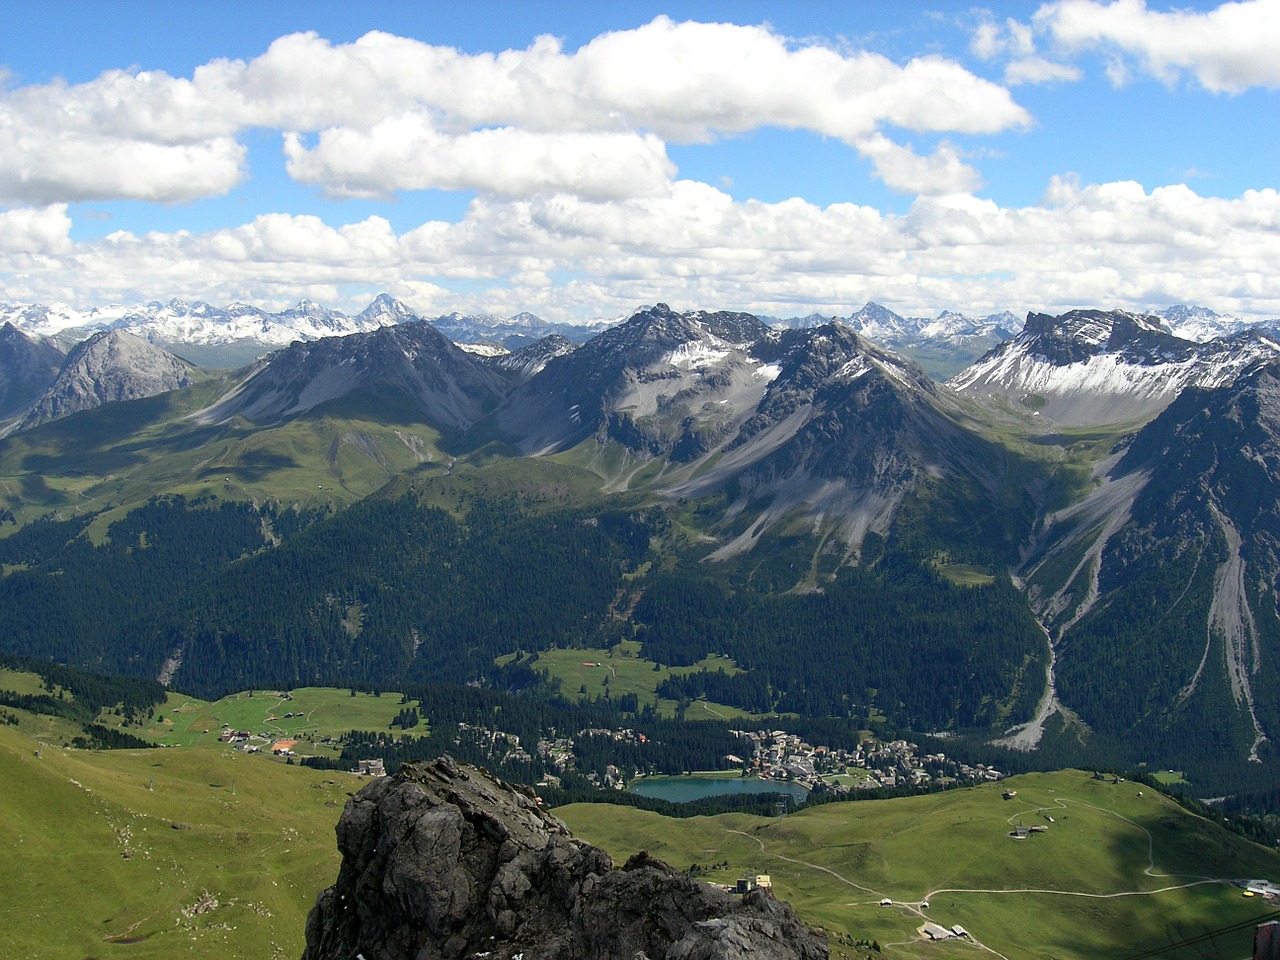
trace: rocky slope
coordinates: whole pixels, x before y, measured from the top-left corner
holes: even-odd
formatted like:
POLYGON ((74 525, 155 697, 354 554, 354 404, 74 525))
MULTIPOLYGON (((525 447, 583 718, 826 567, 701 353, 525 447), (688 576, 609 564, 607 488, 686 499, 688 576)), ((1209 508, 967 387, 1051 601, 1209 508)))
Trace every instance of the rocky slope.
POLYGON ((1188 386, 1213 387, 1232 382, 1245 373, 1280 355, 1280 342, 1262 330, 1250 330, 1235 336, 1198 343, 1174 336, 1155 318, 1117 311, 1077 310, 1058 316, 1029 313, 1024 329, 1015 339, 1001 344, 949 382, 954 389, 974 397, 998 397, 1063 425, 1093 425, 1143 422, 1157 414, 1188 386))
POLYGON ((0 421, 18 414, 33 402, 53 383, 64 359, 63 353, 50 341, 25 335, 11 324, 7 322, 0 327, 0 421))
POLYGON ((662 303, 642 310, 573 351, 549 360, 537 375, 514 391, 497 414, 496 425, 508 436, 516 438, 524 452, 538 454, 564 450, 595 434, 651 455, 668 453, 690 443, 690 432, 701 429, 722 432, 761 398, 768 376, 746 351, 747 345, 770 332, 766 324, 750 314, 692 312, 681 314, 662 303))
POLYGON ((196 417, 202 423, 219 423, 238 415, 256 423, 274 423, 299 415, 331 401, 349 399, 370 403, 393 416, 406 413, 442 429, 461 429, 477 419, 486 403, 495 400, 505 386, 501 377, 476 358, 470 356, 425 322, 417 321, 381 327, 374 332, 295 343, 260 360, 232 391, 196 417))
POLYGON ((556 358, 573 352, 578 346, 559 334, 552 334, 511 352, 494 356, 490 361, 491 365, 511 378, 514 383, 521 383, 531 378, 544 369, 547 363, 556 358))
POLYGON ((1060 650, 1058 672, 1063 698, 1097 730, 1116 736, 1169 744, 1168 751, 1225 761, 1274 757, 1274 741, 1280 734, 1280 614, 1277 609, 1277 586, 1280 582, 1280 508, 1274 493, 1280 484, 1280 362, 1274 362, 1222 388, 1189 388, 1120 450, 1088 498, 1047 517, 1026 574, 1032 595, 1060 650))
POLYGON ((722 557, 751 548, 761 534, 790 514, 807 515, 835 528, 841 540, 855 550, 868 532, 886 533, 902 500, 924 480, 959 476, 983 478, 989 465, 1002 463, 977 436, 959 427, 947 411, 949 401, 919 366, 872 344, 841 323, 831 323, 820 327, 774 333, 753 344, 750 355, 768 375, 764 394, 716 451, 718 458, 670 489, 675 495, 700 495, 732 480, 738 493, 730 514, 752 506, 760 518, 719 552, 722 557))
POLYGON ((123 331, 111 331, 96 334, 78 345, 68 354, 52 385, 34 402, 18 423, 18 429, 25 429, 110 402, 141 399, 187 386, 192 380, 192 368, 184 361, 123 331))
POLYGON ((350 799, 336 829, 343 860, 336 884, 320 894, 307 923, 305 960, 454 960, 477 957, 512 960, 818 960, 828 955, 825 937, 804 927, 789 908, 761 890, 740 899, 684 876, 641 852, 617 870, 605 852, 573 838, 562 823, 541 809, 526 788, 513 787, 476 768, 445 759, 405 766, 395 778, 376 780, 350 799))

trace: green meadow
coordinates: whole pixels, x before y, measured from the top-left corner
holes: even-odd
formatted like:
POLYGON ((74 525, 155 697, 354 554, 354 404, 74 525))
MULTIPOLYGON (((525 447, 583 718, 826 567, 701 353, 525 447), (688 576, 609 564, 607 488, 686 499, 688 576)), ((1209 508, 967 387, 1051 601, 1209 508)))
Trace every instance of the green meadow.
POLYGON ((440 433, 393 409, 374 411, 352 404, 333 403, 281 425, 261 429, 238 419, 219 425, 200 425, 187 418, 213 401, 228 383, 211 378, 191 388, 125 404, 109 404, 0 441, 0 506, 12 509, 20 524, 52 512, 56 517, 103 511, 90 533, 99 540, 112 520, 155 495, 178 494, 193 498, 211 494, 222 500, 274 501, 308 508, 337 509, 376 491, 392 478, 423 468, 443 467, 451 459, 439 451, 440 433))
POLYGON ((11 960, 45 960, 52 957, 154 960, 189 957, 292 960, 301 954, 307 913, 318 891, 335 880, 339 861, 332 830, 349 792, 359 789, 361 779, 349 774, 315 771, 225 749, 192 750, 80 751, 38 744, 11 727, 0 727, 0 840, 6 852, 6 869, 0 872, 0 954, 11 960))
MULTIPOLYGON (((875 940, 886 958, 974 956, 974 941, 1005 958, 1121 958, 1275 911, 1259 898, 1246 898, 1232 880, 1246 878, 1280 879, 1280 856, 1183 811, 1167 798, 1133 783, 1105 783, 1080 770, 1015 777, 1008 781, 921 797, 820 805, 771 819, 736 814, 676 820, 634 809, 575 804, 556 811, 577 835, 608 850, 618 861, 642 849, 680 868, 728 861, 729 867, 710 876, 728 882, 743 874, 769 873, 778 897, 791 901, 802 917, 832 933, 833 956, 861 956, 843 945, 854 939, 875 940), (927 919, 947 927, 959 924, 973 935, 968 941, 924 942, 916 931, 927 919), (1019 824, 1047 828, 1019 840, 1010 835, 1019 824), (1017 790, 1017 797, 1002 799, 1005 788, 1017 790)), ((1166 956, 1239 958, 1251 954, 1251 927, 1166 956)))
MULTIPOLYGON (((643 849, 679 868, 717 866, 705 877, 730 883, 742 874, 770 874, 778 897, 790 900, 805 920, 828 930, 836 958, 865 957, 873 940, 886 958, 975 956, 976 946, 1004 958, 1122 958, 1245 920, 1247 929, 1166 956, 1234 959, 1248 955, 1253 921, 1273 911, 1262 898, 1245 898, 1233 879, 1280 879, 1280 855, 1230 834, 1140 784, 1100 782, 1084 771, 1061 771, 920 797, 811 806, 777 819, 736 814, 675 820, 615 805, 576 804, 555 811, 577 835, 606 849, 619 861, 643 849), (971 939, 926 944, 917 932, 925 920, 969 930, 971 939), (1046 828, 1019 840, 1011 836, 1018 826, 1046 828)), ((247 691, 212 703, 174 695, 140 731, 169 748, 85 752, 31 739, 26 725, 40 721, 18 710, 20 725, 0 726, 0 837, 10 855, 9 869, 0 873, 0 954, 7 958, 295 958, 301 953, 306 915, 318 891, 333 881, 339 864, 332 831, 345 799, 363 782, 355 775, 311 770, 217 744, 222 724, 259 733, 320 737, 355 728, 382 729, 402 707, 398 693, 350 695, 348 690, 298 689, 287 700, 277 691, 247 691)), ((29 675, 5 672, 0 681, 10 689, 32 685, 29 675)))
MULTIPOLYGON (((623 640, 608 649, 593 648, 554 649, 540 652, 531 665, 535 670, 545 670, 560 683, 560 692, 568 699, 581 701, 607 697, 615 700, 627 694, 636 694, 640 706, 651 705, 664 717, 675 717, 679 704, 675 700, 660 698, 657 693, 657 686, 670 676, 694 673, 704 669, 732 674, 742 672, 731 659, 712 654, 692 666, 669 667, 644 658, 640 655, 641 645, 638 641, 623 640)), ((697 699, 687 706, 685 720, 715 719, 730 720, 753 719, 753 715, 736 707, 697 699)), ((513 660, 516 654, 497 658, 500 665, 513 660)))
MULTIPOLYGON (((351 730, 391 730, 390 723, 405 706, 398 692, 383 692, 380 696, 336 688, 298 688, 287 692, 266 690, 242 691, 213 702, 170 692, 166 705, 156 708, 155 716, 141 727, 127 726, 128 731, 163 746, 194 746, 217 745, 224 726, 276 739, 284 738, 317 741, 326 736, 337 737, 351 730)), ((325 752, 318 743, 304 742, 297 747, 300 754, 325 752)), ((429 726, 424 722, 408 731, 395 730, 396 734, 418 735, 429 733, 429 726)))

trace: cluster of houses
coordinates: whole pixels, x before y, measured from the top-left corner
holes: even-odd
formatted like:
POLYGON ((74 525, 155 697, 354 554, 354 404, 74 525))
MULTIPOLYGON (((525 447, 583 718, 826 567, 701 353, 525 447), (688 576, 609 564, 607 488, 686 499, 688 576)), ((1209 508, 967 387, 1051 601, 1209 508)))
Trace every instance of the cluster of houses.
POLYGON ((271 734, 264 732, 256 734, 246 730, 236 730, 225 724, 218 740, 222 743, 231 745, 247 753, 258 753, 268 749, 272 755, 286 757, 296 756, 294 749, 300 741, 290 738, 273 738, 271 734))
MULTIPOLYGON (((731 733, 744 744, 739 754, 726 754, 725 762, 741 767, 744 775, 770 780, 798 782, 811 788, 843 792, 881 787, 922 786, 934 783, 999 781, 1004 773, 984 764, 972 765, 951 759, 943 753, 920 754, 918 746, 905 740, 880 741, 866 738, 854 750, 810 745, 801 737, 783 730, 736 730, 731 733)), ((647 742, 646 736, 632 729, 588 728, 572 736, 540 738, 532 752, 549 767, 561 773, 578 765, 574 749, 579 740, 589 737, 642 746, 647 742)), ((518 736, 491 727, 464 725, 459 723, 459 737, 485 746, 490 755, 509 761, 531 761, 518 736)), ((589 773, 586 778, 603 789, 624 790, 634 774, 609 764, 602 773, 589 773)), ((558 785, 553 774, 543 784, 558 785)))
MULTIPOLYGON (((589 737, 604 738, 618 743, 647 744, 648 738, 632 729, 587 728, 577 732, 576 736, 551 739, 540 739, 536 747, 537 756, 559 772, 576 766, 575 746, 577 740, 589 737)), ((588 781, 604 789, 625 790, 629 779, 616 765, 608 764, 602 774, 590 772, 585 775, 588 781)), ((548 776, 545 782, 555 784, 556 777, 548 776)))
POLYGON ((533 757, 523 748, 519 735, 490 727, 460 722, 458 726, 458 736, 454 738, 454 745, 460 745, 465 742, 474 746, 483 746, 488 754, 505 762, 516 762, 529 763, 533 757))
POLYGON ((942 753, 920 755, 918 745, 902 740, 882 741, 866 739, 852 750, 809 745, 800 737, 782 730, 736 731, 732 733, 744 743, 743 756, 728 754, 725 760, 742 766, 744 772, 765 779, 797 781, 813 788, 846 792, 852 789, 924 785, 933 783, 997 781, 1003 778, 1003 772, 983 764, 971 765, 950 759, 942 753), (852 785, 831 782, 838 775, 850 775, 858 777, 852 785))

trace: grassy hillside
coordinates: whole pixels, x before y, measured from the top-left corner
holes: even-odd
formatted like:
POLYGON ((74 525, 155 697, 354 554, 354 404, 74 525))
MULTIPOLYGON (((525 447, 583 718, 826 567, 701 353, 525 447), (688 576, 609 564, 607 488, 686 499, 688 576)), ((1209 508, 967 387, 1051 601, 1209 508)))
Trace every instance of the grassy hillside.
MULTIPOLYGON (((1280 879, 1280 855, 1241 840, 1138 784, 1101 782, 1083 771, 1064 771, 922 797, 816 806, 773 820, 740 814, 673 820, 643 811, 604 805, 574 805, 556 810, 577 835, 610 851, 618 861, 642 848, 678 867, 717 865, 703 876, 728 883, 744 873, 769 873, 779 896, 791 900, 805 919, 830 931, 834 957, 865 956, 855 941, 877 941, 885 958, 973 956, 971 943, 923 944, 916 931, 927 920, 964 927, 987 949, 1002 957, 1119 958, 1269 914, 1275 908, 1229 882, 1249 878, 1280 879), (1019 841, 1009 836, 1018 824, 1048 828, 1019 841)), ((306 912, 339 867, 332 831, 346 796, 362 782, 350 774, 314 771, 210 744, 215 721, 251 728, 300 709, 317 734, 337 726, 380 726, 399 706, 399 697, 297 689, 291 702, 258 691, 211 703, 176 697, 160 712, 154 738, 208 745, 141 751, 78 751, 36 742, 12 726, 0 726, 0 841, 11 855, 0 875, 0 955, 11 958, 131 956, 136 957, 293 958, 301 953, 306 912)), ((1234 958, 1248 955, 1252 926, 1169 957, 1234 958)))
POLYGON ((361 784, 358 777, 290 766, 228 750, 72 751, 38 744, 9 727, 0 727, 0 844, 7 852, 6 870, 0 872, 0 954, 11 960, 125 956, 139 960, 197 957, 277 960, 301 955, 306 915, 318 891, 334 881, 339 863, 332 831, 347 795, 361 784))
POLYGON ((280 425, 259 427, 237 420, 219 426, 201 426, 186 418, 212 401, 227 382, 211 379, 194 387, 135 402, 109 404, 0 440, 0 507, 11 509, 20 524, 53 511, 61 516, 109 509, 102 526, 124 509, 161 494, 214 495, 225 500, 271 500, 308 507, 341 508, 381 487, 391 478, 450 459, 439 452, 440 433, 427 425, 391 415, 380 418, 369 410, 334 405, 280 425))
MULTIPOLYGON (((922 943, 916 931, 927 919, 948 927, 959 924, 990 950, 1003 957, 1121 958, 1275 911, 1229 883, 1235 878, 1280 878, 1280 856, 1188 815, 1169 800, 1138 784, 1096 782, 1088 772, 1070 771, 1012 778, 1006 782, 917 798, 823 805, 772 820, 738 814, 676 821, 643 811, 578 804, 556 810, 577 835, 608 850, 619 861, 642 848, 682 869, 694 864, 730 864, 708 878, 729 883, 744 873, 770 873, 778 897, 790 900, 804 918, 833 932, 833 956, 851 955, 842 944, 856 938, 878 941, 886 958, 973 956, 972 945, 922 943), (1009 834, 1019 824, 1049 828, 1018 841, 1009 834), (1018 791, 1011 800, 1001 798, 1006 787, 1018 791)), ((1250 954, 1251 928, 1168 956, 1236 958, 1250 954)))
MULTIPOLYGON (((155 718, 141 727, 127 727, 129 732, 164 746, 207 746, 218 739, 224 724, 234 729, 281 738, 308 738, 335 737, 352 730, 390 730, 390 722, 403 707, 399 693, 388 692, 378 696, 362 692, 353 697, 348 690, 312 687, 292 690, 286 694, 275 691, 242 691, 212 702, 170 692, 166 705, 156 712, 155 718)), ((408 731, 396 731, 397 735, 429 733, 429 726, 422 724, 408 731)), ((321 752, 307 744, 299 748, 300 753, 321 752)))
MULTIPOLYGON (((533 665, 534 669, 548 672, 553 679, 560 680, 560 694, 571 700, 597 699, 607 695, 614 700, 631 693, 636 694, 640 705, 653 705, 661 717, 675 717, 678 706, 677 701, 658 697, 656 687, 672 675, 683 675, 702 670, 719 670, 731 675, 741 672, 731 659, 712 654, 688 667, 669 667, 641 657, 641 643, 625 639, 610 648, 554 649, 540 652, 533 665)), ((703 699, 690 702, 685 714, 687 720, 712 719, 752 719, 753 715, 736 707, 714 703, 703 699)), ((516 654, 496 658, 499 665, 511 662, 516 654)))

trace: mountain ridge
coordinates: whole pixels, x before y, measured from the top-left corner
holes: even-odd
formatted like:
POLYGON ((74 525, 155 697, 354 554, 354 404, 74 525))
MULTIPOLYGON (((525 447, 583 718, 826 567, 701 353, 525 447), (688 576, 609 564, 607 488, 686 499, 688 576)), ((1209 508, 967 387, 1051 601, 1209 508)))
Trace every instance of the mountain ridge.
POLYGON ((1086 426, 1143 421, 1157 414, 1188 386, 1219 386, 1280 354, 1280 341, 1265 332, 1254 330, 1201 344, 1174 336, 1156 319, 1120 311, 1076 310, 1058 316, 1030 313, 1020 335, 996 347, 948 383, 958 392, 975 397, 1000 397, 1012 405, 1063 424, 1086 426))

